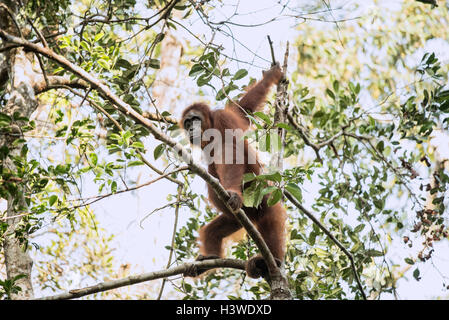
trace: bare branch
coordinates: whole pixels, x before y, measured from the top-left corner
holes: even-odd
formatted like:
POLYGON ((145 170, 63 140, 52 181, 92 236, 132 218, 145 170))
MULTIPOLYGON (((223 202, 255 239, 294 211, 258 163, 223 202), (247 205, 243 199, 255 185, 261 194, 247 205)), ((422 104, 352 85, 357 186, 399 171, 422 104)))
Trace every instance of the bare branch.
POLYGON ((38 36, 44 47, 48 47, 48 44, 45 38, 37 27, 36 28, 32 21, 28 16, 26 19, 28 23, 32 26, 33 30, 35 31, 38 36))
MULTIPOLYGON (((179 210, 180 206, 179 204, 181 200, 182 190, 183 190, 182 186, 178 186, 177 195, 177 203, 175 209, 175 220, 173 226, 172 240, 171 241, 170 250, 166 268, 168 269, 170 267, 174 251, 175 243, 176 233, 179 217, 179 210)), ((164 278, 158 295, 157 300, 160 300, 165 286, 166 280, 166 278, 164 278)))
POLYGON ((203 269, 226 268, 232 268, 241 270, 245 270, 246 261, 234 259, 210 259, 212 260, 197 261, 183 264, 179 266, 168 269, 156 271, 128 277, 116 280, 106 281, 93 286, 73 290, 57 295, 45 297, 36 300, 57 300, 72 299, 96 293, 131 285, 157 279, 165 278, 176 275, 182 274, 193 266, 203 269))
POLYGON ((275 55, 274 54, 273 43, 269 35, 267 35, 268 40, 270 48, 271 55, 272 59, 272 65, 275 65, 276 63, 275 55))
POLYGON ((74 80, 64 76, 47 76, 48 84, 46 82, 44 77, 34 82, 33 88, 36 95, 58 87, 63 86, 67 86, 71 88, 75 88, 86 89, 90 86, 88 83, 82 80, 78 79, 74 80))

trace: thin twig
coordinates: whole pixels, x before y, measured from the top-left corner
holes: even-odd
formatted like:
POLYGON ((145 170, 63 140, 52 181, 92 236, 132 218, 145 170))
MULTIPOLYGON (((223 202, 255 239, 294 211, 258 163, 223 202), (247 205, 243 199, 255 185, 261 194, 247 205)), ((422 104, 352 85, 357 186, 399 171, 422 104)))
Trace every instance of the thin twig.
MULTIPOLYGON (((180 200, 182 193, 182 187, 178 185, 177 202, 175 209, 175 217, 171 242, 169 255, 166 268, 168 269, 170 267, 175 245, 176 233, 179 217, 180 200)), ((160 290, 158 295, 157 300, 160 300, 167 280, 164 278, 162 282, 160 290)))
MULTIPOLYGON (((69 201, 93 200, 94 201, 88 202, 90 203, 83 204, 83 206, 90 205, 96 202, 104 199, 111 196, 123 193, 134 191, 141 188, 148 186, 174 173, 181 171, 188 170, 188 166, 182 166, 184 167, 177 168, 177 169, 162 175, 156 178, 139 185, 114 192, 115 193, 109 193, 104 195, 87 198, 80 199, 70 200, 69 201)), ((74 207, 70 209, 75 209, 80 207, 78 206, 74 207)))
POLYGON ((44 47, 48 47, 48 44, 45 38, 42 34, 37 27, 36 28, 32 22, 32 21, 28 16, 26 19, 28 23, 32 26, 33 30, 35 31, 38 36, 44 47))
POLYGON ((276 63, 276 61, 273 47, 273 43, 269 35, 267 35, 268 40, 270 48, 271 55, 272 59, 272 65, 275 65, 276 63))

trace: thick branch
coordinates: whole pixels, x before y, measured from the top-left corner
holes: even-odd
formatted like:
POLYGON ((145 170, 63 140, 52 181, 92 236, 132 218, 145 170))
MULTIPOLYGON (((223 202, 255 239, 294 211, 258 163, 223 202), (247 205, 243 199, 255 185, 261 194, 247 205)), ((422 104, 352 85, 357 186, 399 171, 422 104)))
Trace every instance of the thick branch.
POLYGON ((62 76, 48 76, 48 86, 43 76, 34 82, 33 88, 35 92, 35 94, 39 94, 47 91, 59 86, 67 86, 71 88, 75 88, 86 89, 89 87, 88 83, 82 80, 73 80, 68 77, 62 76))
MULTIPOLYGON (((34 295, 31 278, 32 268, 32 260, 23 245, 27 241, 28 235, 19 212, 28 211, 28 205, 26 198, 31 194, 24 184, 17 184, 17 189, 13 192, 7 193, 5 200, 7 201, 6 212, 6 216, 8 219, 4 225, 4 235, 2 243, 7 281, 14 281, 14 285, 21 289, 11 292, 10 298, 14 300, 19 299, 32 299, 34 295)), ((30 116, 37 106, 37 102, 32 87, 32 80, 34 76, 32 61, 27 56, 21 48, 9 52, 5 57, 9 65, 9 73, 10 87, 8 91, 8 99, 6 104, 2 105, 1 111, 11 117, 17 112, 22 116, 30 116)), ((24 142, 15 136, 9 135, 0 135, 0 144, 10 153, 1 162, 3 169, 13 173, 18 172, 18 163, 13 159, 21 157, 21 150, 23 150, 24 142)), ((20 136, 21 132, 18 126, 23 125, 24 121, 18 120, 12 127, 12 133, 20 136)))
POLYGON ((106 281, 93 286, 73 290, 57 295, 40 298, 39 300, 55 300, 72 299, 96 293, 144 282, 157 279, 165 278, 176 275, 182 274, 194 265, 202 269, 227 268, 232 268, 241 270, 245 270, 245 266, 246 262, 242 260, 232 259, 214 259, 212 260, 197 261, 183 264, 179 266, 168 269, 131 276, 116 280, 106 281))

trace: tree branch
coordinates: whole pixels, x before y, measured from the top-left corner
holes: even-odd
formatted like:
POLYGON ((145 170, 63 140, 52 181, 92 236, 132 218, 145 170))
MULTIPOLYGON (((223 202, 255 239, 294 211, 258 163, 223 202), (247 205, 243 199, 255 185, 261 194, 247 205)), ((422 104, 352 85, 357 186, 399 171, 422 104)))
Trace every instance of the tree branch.
POLYGON ((65 86, 72 88, 86 89, 89 88, 89 84, 82 80, 77 79, 77 80, 70 79, 69 77, 61 76, 47 76, 48 85, 45 80, 44 77, 34 82, 33 87, 35 94, 39 94, 50 90, 58 87, 65 86))
POLYGON ((96 293, 101 292, 148 281, 165 278, 183 273, 193 266, 203 269, 226 268, 232 268, 241 270, 245 270, 246 261, 234 259, 210 259, 212 260, 197 261, 183 264, 173 268, 136 275, 116 280, 106 281, 93 286, 77 289, 70 290, 64 293, 52 296, 43 297, 36 300, 57 300, 72 299, 96 293))
POLYGON ((318 161, 322 163, 322 160, 320 156, 319 151, 320 148, 315 144, 311 142, 304 131, 301 127, 296 121, 293 116, 290 112, 286 113, 287 118, 289 121, 297 131, 297 132, 303 140, 305 144, 311 147, 315 152, 318 161))
MULTIPOLYGON (((122 132, 124 131, 124 130, 120 124, 103 108, 98 104, 88 97, 86 100, 95 108, 97 109, 103 114, 122 132)), ((143 152, 137 150, 137 152, 140 157, 140 158, 145 164, 147 166, 155 172, 160 175, 165 175, 162 171, 157 168, 147 160, 143 152)), ((184 183, 174 178, 169 175, 168 175, 164 177, 170 181, 175 183, 179 186, 183 186, 185 184, 184 183)), ((61 88, 64 88, 76 95, 83 98, 83 96, 82 95, 71 88, 66 86, 61 86, 61 88)))
MULTIPOLYGON (((175 209, 175 220, 173 225, 173 229, 171 242, 169 255, 166 268, 168 269, 169 268, 171 264, 175 246, 176 235, 177 227, 179 219, 179 213, 180 205, 179 205, 183 191, 183 187, 182 186, 178 186, 177 195, 177 203, 175 209)), ((166 278, 164 278, 158 295, 157 300, 160 300, 165 286, 166 280, 166 278)))
MULTIPOLYGON (((347 124, 341 127, 341 131, 337 133, 333 136, 326 140, 317 143, 313 143, 307 136, 304 130, 296 121, 293 116, 292 112, 287 112, 286 115, 289 122, 297 131, 297 132, 303 140, 305 144, 312 148, 315 152, 318 161, 322 163, 322 158, 320 157, 319 150, 327 145, 331 145, 335 140, 341 136, 346 136, 351 134, 344 131, 351 125, 349 124, 353 119, 347 124)), ((363 139, 368 139, 364 136, 362 136, 363 139)))
POLYGON ((117 195, 123 193, 134 191, 143 187, 145 187, 154 183, 168 176, 181 171, 189 169, 187 168, 189 167, 185 166, 176 169, 170 172, 163 174, 156 178, 139 185, 121 190, 116 191, 116 192, 82 199, 68 200, 71 201, 83 201, 92 200, 92 201, 71 207, 69 210, 74 210, 83 207, 91 205, 94 203, 109 197, 117 195))
POLYGON ((271 56, 272 58, 272 65, 275 65, 276 63, 275 55, 274 54, 273 43, 269 35, 267 35, 267 38, 269 43, 271 56))
POLYGON ((343 252, 347 256, 349 260, 354 274, 354 278, 356 279, 357 285, 362 296, 366 300, 367 298, 365 294, 355 265, 353 256, 332 234, 314 215, 300 204, 291 194, 284 190, 285 197, 296 207, 302 212, 326 234, 343 252))

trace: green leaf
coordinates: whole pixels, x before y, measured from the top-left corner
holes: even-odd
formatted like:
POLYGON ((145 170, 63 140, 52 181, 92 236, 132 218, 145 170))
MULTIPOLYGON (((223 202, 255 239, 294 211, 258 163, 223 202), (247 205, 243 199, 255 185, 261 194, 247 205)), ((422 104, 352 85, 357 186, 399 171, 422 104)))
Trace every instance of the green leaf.
POLYGON ((220 101, 226 98, 226 94, 224 90, 222 89, 220 89, 217 93, 216 97, 214 98, 218 101, 220 101))
POLYGON ((154 159, 157 160, 163 153, 165 149, 165 144, 161 144, 157 146, 154 150, 154 159))
POLYGON ((90 51, 90 47, 88 43, 85 41, 81 41, 80 44, 80 46, 84 49, 89 52, 90 51))
POLYGON ((103 59, 99 59, 98 62, 99 65, 103 68, 107 70, 109 70, 110 69, 108 61, 107 61, 103 59))
POLYGON ((271 150, 271 137, 269 133, 267 132, 265 135, 265 145, 264 147, 266 148, 261 148, 262 151, 265 151, 270 152, 271 150))
POLYGON ((90 155, 89 155, 92 162, 94 166, 96 166, 98 161, 98 157, 96 153, 90 153, 90 155))
POLYGON ((249 72, 245 69, 242 69, 238 70, 235 74, 233 78, 233 80, 238 80, 244 78, 248 73, 249 72))
POLYGON ((144 164, 145 163, 139 160, 134 160, 136 161, 130 161, 127 165, 128 167, 139 166, 144 164))
POLYGON ((55 195, 51 195, 53 196, 50 196, 49 201, 49 205, 52 206, 53 206, 53 205, 58 199, 59 198, 55 195))
MULTIPOLYGON (((251 122, 251 123, 255 125, 257 129, 263 129, 263 126, 260 125, 256 119, 256 118, 251 115, 248 114, 247 117, 251 122)), ((245 132, 247 133, 250 131, 245 132)))
POLYGON ((244 173, 243 179, 243 183, 249 182, 255 180, 257 176, 253 173, 246 173, 245 175, 244 173))
POLYGON ((333 88, 336 93, 338 93, 339 89, 339 83, 336 79, 333 83, 333 88))
POLYGON ((363 224, 361 224, 357 226, 354 230, 355 233, 359 233, 361 231, 365 228, 365 225, 363 224))
POLYGON ((157 59, 151 59, 147 62, 148 64, 148 66, 154 69, 160 69, 160 61, 157 59))
POLYGON ((419 268, 415 269, 413 273, 413 277, 418 281, 421 280, 420 273, 419 269, 417 269, 419 268))
POLYGON ((313 116, 313 118, 320 118, 324 116, 325 114, 325 112, 321 110, 317 111, 313 116))
POLYGON ((243 192, 243 202, 244 206, 249 207, 253 207, 255 202, 256 195, 257 183, 252 183, 249 187, 244 189, 243 192))
POLYGON ((373 202, 376 208, 380 210, 383 210, 385 204, 384 200, 380 199, 374 199, 373 202))
POLYGON ((301 190, 296 184, 292 183, 288 183, 285 187, 286 190, 295 198, 299 201, 302 202, 302 192, 301 190))
POLYGON ((262 112, 255 112, 254 115, 258 117, 264 121, 267 125, 271 125, 272 123, 271 118, 270 120, 269 116, 262 112))
POLYGON ((334 100, 335 100, 335 95, 330 89, 326 89, 326 94, 334 100))
POLYGON ((117 67, 126 69, 130 69, 132 68, 132 64, 128 61, 124 59, 118 59, 115 65, 117 67))
POLYGON ((282 192, 281 190, 276 188, 276 190, 271 193, 267 201, 268 206, 272 206, 274 205, 281 200, 282 196, 282 192))
POLYGON ((373 257, 377 257, 384 256, 384 253, 373 249, 370 249, 365 252, 368 256, 373 257))
POLYGON ((276 127, 285 129, 286 130, 291 131, 292 129, 288 124, 284 123, 278 123, 276 126, 276 127))
POLYGON ((111 184, 111 191, 112 193, 116 193, 117 189, 117 182, 115 181, 114 180, 111 184))
POLYGON ((102 32, 98 33, 96 36, 95 34, 94 41, 97 42, 105 35, 103 34, 105 33, 102 32))
POLYGON ((230 76, 230 73, 228 68, 226 68, 222 70, 221 76, 223 77, 230 76))
POLYGON ((268 174, 264 174, 257 176, 257 179, 260 180, 268 180, 276 182, 280 182, 282 181, 282 177, 280 173, 278 172, 274 172, 276 173, 268 174))
POLYGON ((278 188, 274 186, 267 186, 269 187, 264 187, 261 191, 261 195, 264 196, 277 190, 278 188))
POLYGON ((165 33, 160 33, 155 37, 154 44, 162 41, 165 37, 165 33))
POLYGON ((189 284, 185 282, 183 282, 184 288, 187 293, 191 292, 192 290, 192 286, 189 284))
POLYGON ((376 149, 382 153, 384 149, 384 143, 381 139, 381 142, 380 140, 376 146, 376 149))
POLYGON ((408 258, 406 258, 404 259, 406 263, 410 265, 414 265, 416 263, 412 260, 414 259, 408 258))
POLYGON ((193 65, 189 73, 189 76, 194 77, 200 74, 205 71, 204 67, 200 64, 196 64, 194 65, 193 65))
POLYGON ((12 120, 12 118, 8 115, 4 113, 0 113, 0 121, 5 121, 3 122, 10 123, 12 120))
POLYGON ((198 86, 202 86, 207 84, 211 81, 212 77, 212 75, 210 75, 204 74, 200 76, 197 80, 197 84, 198 86))
POLYGON ((144 146, 142 142, 138 141, 134 142, 133 142, 131 146, 132 147, 136 149, 144 149, 144 146))
POLYGON ((130 140, 134 135, 133 133, 129 131, 125 131, 123 134, 123 139, 126 144, 129 145, 130 140))
POLYGON ((320 248, 315 248, 313 249, 315 253, 318 257, 323 258, 327 257, 329 255, 328 252, 320 248))

